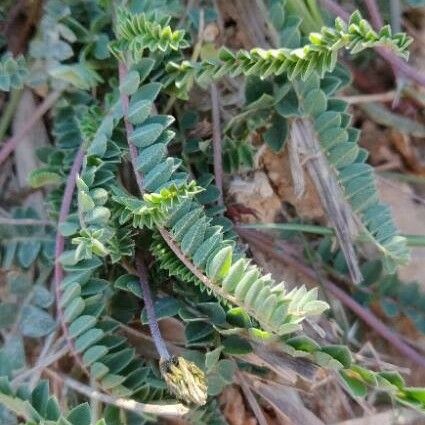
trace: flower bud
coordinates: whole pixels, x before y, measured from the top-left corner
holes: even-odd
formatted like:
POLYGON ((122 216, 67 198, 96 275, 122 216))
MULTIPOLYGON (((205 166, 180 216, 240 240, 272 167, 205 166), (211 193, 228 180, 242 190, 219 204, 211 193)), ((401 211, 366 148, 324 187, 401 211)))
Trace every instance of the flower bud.
POLYGON ((160 366, 160 370, 169 390, 180 400, 188 404, 204 405, 206 403, 207 395, 207 388, 205 376, 202 370, 193 363, 188 361, 182 357, 173 357, 173 359, 161 361, 160 366))

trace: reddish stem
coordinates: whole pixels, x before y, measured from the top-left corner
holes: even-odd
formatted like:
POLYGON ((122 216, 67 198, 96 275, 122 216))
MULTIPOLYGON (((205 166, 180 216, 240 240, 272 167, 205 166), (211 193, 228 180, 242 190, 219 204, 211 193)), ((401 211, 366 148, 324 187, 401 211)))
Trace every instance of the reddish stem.
POLYGON ((0 164, 2 164, 14 150, 23 137, 29 132, 38 121, 51 107, 57 100, 61 96, 62 91, 54 91, 46 97, 41 104, 37 107, 35 111, 18 134, 14 135, 3 143, 0 152, 0 164))
MULTIPOLYGON (((129 148, 131 162, 134 173, 139 190, 143 193, 143 179, 141 174, 137 172, 137 162, 136 164, 138 154, 136 146, 129 139, 132 134, 134 130, 133 126, 126 117, 128 116, 129 104, 129 97, 126 95, 121 93, 120 97, 124 118, 124 123, 126 131, 129 148)), ((119 67, 119 80, 123 82, 128 72, 126 65, 120 62, 119 67)))
MULTIPOLYGON (((378 53, 383 58, 402 74, 418 84, 425 87, 425 74, 416 69, 411 66, 401 58, 397 56, 391 51, 383 47, 374 48, 378 53)), ((345 20, 349 19, 349 14, 340 6, 333 0, 320 0, 323 5, 332 13, 340 17, 345 20)))
POLYGON ((135 260, 136 268, 143 294, 143 298, 146 310, 150 330, 153 341, 160 357, 161 361, 167 361, 171 359, 171 356, 162 337, 157 320, 152 297, 148 280, 148 272, 144 261, 138 255, 135 260))
MULTIPOLYGON (((59 258, 64 251, 65 239, 57 229, 55 244, 55 252, 54 275, 54 285, 57 309, 57 317, 59 321, 65 338, 76 361, 84 372, 86 368, 74 348, 73 342, 69 334, 67 326, 63 315, 63 311, 60 305, 61 297, 61 283, 64 276, 64 272, 59 260, 59 258)), ((69 214, 76 184, 76 178, 82 166, 84 155, 84 151, 82 147, 80 147, 76 155, 71 169, 67 179, 64 194, 62 200, 58 221, 58 228, 61 223, 65 222, 69 214)))
MULTIPOLYGON (((161 360, 170 360, 171 357, 169 353, 160 331, 156 317, 152 297, 149 286, 148 279, 148 274, 145 263, 138 256, 135 261, 136 263, 136 268, 142 290, 150 329, 152 337, 161 360)), ((133 125, 127 120, 129 105, 129 97, 126 95, 121 93, 120 97, 124 116, 124 121, 132 166, 133 170, 140 193, 143 195, 144 191, 143 180, 142 174, 137 171, 137 160, 138 154, 137 147, 129 140, 134 130, 133 125)), ((128 71, 126 65, 120 62, 119 67, 119 77, 121 82, 124 81, 128 71)))
MULTIPOLYGON (((391 330, 369 310, 367 310, 359 304, 349 295, 329 280, 323 278, 322 283, 324 288, 372 328, 383 338, 387 340, 391 345, 413 362, 425 368, 425 357, 416 351, 404 342, 399 335, 391 330)), ((238 228, 238 232, 241 236, 261 249, 271 256, 278 260, 290 265, 308 278, 313 280, 317 279, 317 275, 315 271, 293 256, 281 250, 277 250, 272 239, 254 231, 238 228)))
POLYGON ((384 24, 382 17, 380 13, 379 8, 375 0, 365 0, 366 7, 368 10, 371 20, 372 23, 375 28, 379 30, 384 24))

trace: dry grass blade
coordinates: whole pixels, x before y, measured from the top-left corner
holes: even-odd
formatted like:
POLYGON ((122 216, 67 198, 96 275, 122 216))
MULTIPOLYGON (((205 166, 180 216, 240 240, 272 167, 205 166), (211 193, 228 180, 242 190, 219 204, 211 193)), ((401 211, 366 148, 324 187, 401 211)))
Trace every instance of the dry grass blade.
POLYGON ((359 283, 362 279, 357 257, 353 245, 353 234, 356 226, 353 220, 353 214, 352 210, 345 199, 341 189, 332 172, 329 167, 328 162, 319 146, 319 142, 313 130, 312 125, 308 119, 297 119, 293 121, 291 129, 291 139, 296 140, 295 144, 305 156, 305 165, 316 186, 322 205, 335 229, 337 239, 346 259, 351 278, 355 283, 359 283))
POLYGON ((276 412, 285 419, 289 420, 291 425, 325 425, 320 419, 304 406, 301 400, 294 390, 289 387, 277 384, 271 381, 263 382, 257 379, 252 378, 250 381, 253 391, 254 391, 265 400, 272 405, 276 412))

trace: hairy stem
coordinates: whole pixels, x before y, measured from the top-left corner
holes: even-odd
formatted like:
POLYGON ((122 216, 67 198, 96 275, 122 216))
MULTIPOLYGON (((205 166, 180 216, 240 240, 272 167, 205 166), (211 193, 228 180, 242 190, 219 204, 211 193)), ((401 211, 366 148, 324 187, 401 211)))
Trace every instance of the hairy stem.
MULTIPOLYGON (((74 349, 73 341, 69 335, 68 329, 63 315, 63 311, 60 306, 61 294, 61 288, 60 286, 64 276, 64 272, 58 258, 64 253, 65 239, 58 230, 56 234, 55 245, 54 281, 55 294, 57 309, 57 317, 66 340, 76 361, 84 372, 86 368, 77 354, 74 349)), ((76 178, 82 166, 84 155, 84 151, 82 147, 80 147, 76 155, 71 169, 67 178, 66 184, 59 215, 58 224, 58 228, 61 223, 65 222, 70 211, 73 195, 76 185, 76 178)))
POLYGON ((140 285, 142 289, 144 302, 148 319, 151 335, 156 348, 160 357, 161 361, 167 361, 171 359, 171 356, 162 337, 159 327, 154 308, 154 305, 148 281, 148 272, 145 263, 138 255, 135 260, 137 273, 139 278, 140 285))
POLYGON ((36 109, 34 113, 31 117, 26 123, 19 133, 13 136, 4 142, 0 150, 0 164, 2 164, 14 150, 20 141, 24 136, 28 134, 33 127, 38 121, 52 106, 58 99, 62 93, 62 90, 56 90, 49 94, 44 100, 36 109))
MULTIPOLYGON (((366 309, 358 303, 349 295, 329 280, 323 278, 323 284, 324 288, 354 313, 373 329, 383 338, 385 339, 402 354, 418 365, 425 368, 425 357, 404 342, 400 336, 391 330, 370 311, 366 309)), ((277 249, 271 238, 265 237, 254 231, 239 229, 238 232, 242 237, 252 243, 272 257, 293 267, 309 279, 317 279, 316 272, 304 264, 294 256, 288 253, 288 250, 277 249)))

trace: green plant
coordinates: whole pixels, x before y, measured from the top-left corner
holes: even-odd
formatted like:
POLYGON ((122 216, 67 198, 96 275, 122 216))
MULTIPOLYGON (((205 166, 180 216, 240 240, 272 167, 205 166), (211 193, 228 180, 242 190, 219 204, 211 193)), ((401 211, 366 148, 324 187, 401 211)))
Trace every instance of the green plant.
MULTIPOLYGON (((23 320, 10 321, 9 314, 16 302, 0 302, 0 326, 6 330, 5 341, 18 337, 15 352, 25 359, 22 337, 47 337, 43 346, 55 355, 53 320, 48 310, 54 302, 44 283, 52 268, 57 320, 62 332, 61 344, 65 344, 84 380, 100 390, 109 402, 151 420, 150 414, 185 410, 174 402, 181 401, 192 407, 192 423, 224 423, 213 398, 234 381, 236 371, 251 367, 241 356, 255 351, 256 344, 269 344, 295 358, 300 358, 335 372, 346 389, 356 396, 365 396, 369 389, 385 392, 403 404, 423 409, 423 390, 409 388, 398 373, 371 371, 355 363, 347 346, 315 341, 304 333, 303 324, 329 309, 327 303, 319 299, 318 289, 301 286, 291 290, 260 270, 246 255, 219 200, 219 190, 212 184, 213 178, 199 164, 210 163, 209 152, 204 152, 193 177, 192 162, 187 151, 178 158, 168 155, 172 147, 181 148, 172 129, 174 116, 159 113, 168 94, 186 97, 194 81, 204 84, 224 76, 249 76, 246 93, 250 104, 244 116, 234 117, 227 125, 229 170, 252 163, 252 146, 248 146, 248 136, 253 130, 264 131, 264 141, 279 151, 291 131, 293 141, 303 132, 315 130, 314 139, 338 189, 336 203, 345 197, 364 223, 390 270, 407 260, 407 251, 386 210, 385 218, 375 213, 379 205, 371 169, 364 163, 365 153, 357 147, 357 132, 349 127, 350 119, 344 103, 331 97, 344 82, 344 72, 336 65, 338 49, 345 48, 353 54, 369 47, 388 46, 405 58, 410 39, 403 34, 392 35, 388 26, 377 32, 356 12, 347 24, 337 19, 334 29, 325 27, 301 47, 233 52, 222 47, 216 58, 193 63, 183 60, 183 49, 191 45, 184 30, 173 30, 165 12, 172 2, 159 2, 151 13, 137 13, 106 1, 71 2, 48 1, 42 27, 32 47, 33 58, 44 61, 52 85, 68 84, 61 99, 54 108, 52 132, 56 143, 37 152, 44 165, 31 173, 29 180, 33 188, 49 188, 48 202, 50 215, 58 224, 55 234, 50 223, 44 224, 49 230, 23 226, 10 227, 3 242, 2 261, 7 270, 14 265, 39 278, 36 285, 24 291, 23 320), (186 336, 186 347, 169 347, 162 337, 158 321, 170 317, 178 318, 186 336), (127 333, 141 334, 139 327, 148 323, 156 353, 152 355, 142 345, 137 351, 127 333), (367 202, 358 192, 358 186, 368 187, 367 202), (131 402, 144 403, 140 409, 128 409, 131 402), (172 404, 148 410, 149 403, 172 404), (54 41, 55 52, 42 51, 54 41), (131 397, 129 404, 116 402, 131 397), (55 248, 52 258, 52 238, 55 248)), ((42 380, 32 391, 37 371, 21 376, 22 363, 4 362, 1 367, 0 402, 29 423, 93 423, 88 405, 80 405, 62 417, 55 400, 42 380)), ((105 424, 124 423, 126 414, 107 407, 102 414, 105 424)), ((15 210, 13 220, 31 219, 34 227, 40 220, 31 210, 15 210)), ((346 230, 329 208, 338 235, 346 230)), ((351 241, 340 238, 342 248, 351 249, 351 241)), ((0 360, 10 353, 4 345, 0 351, 0 360)))

